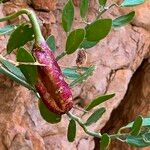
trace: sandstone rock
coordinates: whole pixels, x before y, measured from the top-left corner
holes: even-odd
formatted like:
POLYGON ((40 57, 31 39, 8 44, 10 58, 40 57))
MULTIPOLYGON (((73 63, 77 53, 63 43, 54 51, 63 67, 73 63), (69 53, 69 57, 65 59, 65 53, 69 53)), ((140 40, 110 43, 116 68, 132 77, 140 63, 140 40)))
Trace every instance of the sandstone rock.
POLYGON ((34 9, 38 10, 49 11, 57 9, 56 8, 57 0, 31 0, 31 4, 33 5, 34 9))
MULTIPOLYGON (((149 58, 150 37, 150 33, 145 26, 149 24, 147 22, 148 18, 138 19, 138 17, 142 15, 142 10, 147 9, 150 3, 148 2, 144 5, 136 8, 136 12, 140 12, 134 20, 134 25, 128 25, 124 27, 112 30, 108 37, 100 42, 97 46, 87 51, 88 55, 88 59, 86 66, 93 64, 97 65, 97 69, 91 77, 84 83, 73 89, 74 97, 76 99, 80 99, 84 107, 87 103, 97 96, 106 93, 116 93, 116 96, 112 100, 101 105, 107 107, 107 112, 99 122, 90 127, 92 130, 99 131, 105 126, 113 110, 119 106, 127 91, 130 80, 134 73, 139 68, 144 58, 149 58)), ((94 139, 85 134, 82 129, 78 126, 77 135, 77 139, 72 143, 67 142, 66 131, 68 123, 68 119, 66 115, 63 116, 61 123, 54 125, 49 124, 44 121, 40 115, 38 108, 38 101, 34 94, 30 91, 8 79, 8 78, 2 75, 0 77, 0 150, 10 149, 11 150, 27 149, 32 150, 78 150, 76 149, 82 150, 86 149, 90 150, 94 149, 94 139)), ((56 56, 64 49, 66 38, 61 26, 61 20, 59 8, 63 8, 65 0, 58 1, 58 9, 56 8, 55 13, 51 12, 37 12, 41 24, 45 24, 43 32, 46 38, 51 33, 55 36, 57 48, 56 56)), ((47 1, 33 0, 32 3, 36 9, 41 10, 48 11, 52 9, 55 9, 56 1, 54 0, 47 1)), ((22 1, 16 1, 17 5, 12 1, 5 3, 3 9, 4 15, 19 10, 22 6, 22 1)), ((76 53, 65 57, 59 62, 61 66, 74 66, 76 61, 76 53)), ((0 50, 4 52, 8 36, 0 37, 0 50)), ((83 26, 83 23, 78 22, 79 8, 76 8, 76 16, 77 20, 75 20, 74 27, 75 28, 83 26)), ((105 15, 108 17, 115 17, 116 13, 123 14, 115 8, 105 15)), ((145 95, 149 95, 149 85, 144 90, 145 95)), ((94 13, 90 12, 89 17, 93 19, 94 13)), ((79 114, 81 113, 77 110, 73 110, 74 113, 79 114)), ((24 1, 23 6, 28 7, 26 1, 24 1)), ((111 148, 119 149, 118 145, 111 148)), ((0 9, 0 16, 2 16, 2 9, 0 9)), ((10 58, 14 59, 14 53, 10 58)), ((132 108, 132 110, 136 112, 137 106, 136 109, 132 108)), ((84 119, 86 118, 91 114, 87 114, 84 119)), ((146 76, 147 80, 149 81, 149 76, 146 76)), ((148 110, 146 108, 145 113, 146 114, 148 110)), ((148 107, 142 106, 143 109, 148 107)), ((91 4, 92 7, 95 4, 91 4)), ((0 25, 4 27, 4 24, 0 25)))

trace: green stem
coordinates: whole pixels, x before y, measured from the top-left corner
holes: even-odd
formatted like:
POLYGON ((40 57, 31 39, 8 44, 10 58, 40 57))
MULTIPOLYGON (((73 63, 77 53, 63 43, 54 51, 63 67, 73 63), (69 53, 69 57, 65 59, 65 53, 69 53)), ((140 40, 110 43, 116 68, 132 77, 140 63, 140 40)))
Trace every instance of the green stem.
POLYGON ((87 133, 89 135, 99 138, 101 138, 101 134, 99 133, 98 133, 91 131, 85 126, 83 121, 78 117, 74 115, 70 112, 68 112, 67 115, 72 119, 77 122, 78 122, 78 124, 82 127, 86 134, 87 133))
MULTIPOLYGON (((67 114, 69 117, 70 118, 77 122, 83 129, 85 132, 86 133, 89 135, 93 136, 94 137, 101 138, 102 137, 101 133, 91 131, 87 128, 82 120, 78 117, 74 115, 70 112, 67 113, 67 114)), ((119 134, 121 133, 117 134, 109 135, 112 140, 116 140, 117 139, 123 141, 124 141, 125 138, 127 138, 128 134, 126 133, 119 134)))
POLYGON ((56 57, 56 59, 57 61, 64 57, 66 54, 66 52, 62 52, 61 54, 56 57))
POLYGON ((35 36, 35 41, 38 43, 42 42, 44 39, 42 35, 41 30, 36 17, 35 13, 33 11, 26 9, 21 9, 21 10, 17 12, 3 18, 0 18, 0 22, 7 21, 7 20, 11 20, 23 14, 26 14, 29 18, 31 22, 34 32, 35 36))
POLYGON ((115 3, 113 4, 109 5, 111 6, 106 7, 105 6, 103 10, 99 12, 98 16, 96 17, 96 21, 97 20, 108 10, 114 6, 118 6, 117 7, 119 6, 115 3))

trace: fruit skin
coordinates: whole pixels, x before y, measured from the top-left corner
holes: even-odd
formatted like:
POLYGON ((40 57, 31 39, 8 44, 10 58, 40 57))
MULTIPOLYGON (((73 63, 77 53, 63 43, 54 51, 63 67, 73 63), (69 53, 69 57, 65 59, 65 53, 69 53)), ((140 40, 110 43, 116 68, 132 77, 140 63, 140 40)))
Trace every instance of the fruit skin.
POLYGON ((71 90, 68 85, 64 80, 64 78, 60 68, 52 52, 45 41, 43 41, 40 43, 35 45, 32 52, 33 52, 33 55, 37 61, 41 64, 43 64, 46 66, 38 66, 38 80, 35 86, 40 95, 42 100, 49 109, 51 111, 58 114, 64 114, 68 112, 73 106, 73 100, 71 90))

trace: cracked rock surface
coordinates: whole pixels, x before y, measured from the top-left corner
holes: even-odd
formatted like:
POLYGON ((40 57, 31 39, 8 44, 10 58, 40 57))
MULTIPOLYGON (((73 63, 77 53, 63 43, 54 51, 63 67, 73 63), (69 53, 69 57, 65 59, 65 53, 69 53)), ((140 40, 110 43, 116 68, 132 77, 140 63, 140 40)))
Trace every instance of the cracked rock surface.
MULTIPOLYGON (((133 8, 136 12, 136 16, 132 24, 127 25, 124 27, 113 29, 111 33, 95 47, 90 49, 87 51, 88 59, 85 66, 96 64, 97 68, 93 75, 85 82, 72 90, 74 97, 76 103, 80 103, 84 106, 97 96, 106 93, 116 93, 116 96, 110 101, 103 104, 107 109, 107 111, 101 120, 95 124, 93 124, 90 128, 95 131, 100 131, 105 125, 109 119, 112 111, 120 104, 127 91, 129 83, 134 73, 140 66, 144 59, 148 59, 150 55, 150 22, 149 18, 150 10, 150 1, 146 1, 146 3, 140 6, 133 8)), ((93 138, 86 135, 79 126, 78 128, 76 141, 72 143, 68 143, 66 136, 66 128, 68 124, 68 120, 65 114, 60 124, 53 125, 49 124, 44 121, 40 115, 38 108, 38 100, 32 92, 12 81, 3 75, 0 74, 0 146, 0 150, 71 150, 93 150, 95 146, 93 138)), ((65 34, 61 27, 61 10, 63 7, 66 0, 59 1, 53 0, 11 0, 0 5, 0 17, 15 12, 21 8, 27 8, 34 9, 39 18, 39 22, 41 25, 43 34, 46 38, 49 34, 53 34, 57 40, 57 51, 54 55, 58 55, 64 48, 65 44, 65 34)), ((77 53, 65 57, 59 62, 61 66, 75 66, 77 53)), ((121 11, 115 8, 105 14, 105 17, 109 17, 113 18, 125 12, 129 11, 129 9, 125 9, 121 11)), ((6 49, 6 45, 8 38, 7 36, 0 36, 0 49, 1 53, 4 53, 6 49)), ((79 17, 79 8, 76 7, 76 18, 74 24, 74 28, 81 27, 83 26, 79 17)), ((10 22, 0 23, 0 27, 10 23, 19 23, 28 18, 24 16, 10 22)), ((89 16, 89 20, 94 17, 95 13, 94 9, 90 9, 89 16)), ((95 1, 91 0, 90 8, 95 7, 95 1)), ((15 52, 8 58, 14 59, 15 52)), ((78 110, 73 110, 75 114, 80 114, 78 110)), ((74 0, 77 6, 80 0, 74 0)), ((149 87, 147 87, 147 91, 150 93, 149 87)), ((150 109, 146 108, 147 114, 150 109)), ((133 108, 133 112, 137 110, 135 109, 133 108)), ((91 114, 87 114, 86 118, 91 114)), ((120 149, 114 148, 115 150, 120 149)))

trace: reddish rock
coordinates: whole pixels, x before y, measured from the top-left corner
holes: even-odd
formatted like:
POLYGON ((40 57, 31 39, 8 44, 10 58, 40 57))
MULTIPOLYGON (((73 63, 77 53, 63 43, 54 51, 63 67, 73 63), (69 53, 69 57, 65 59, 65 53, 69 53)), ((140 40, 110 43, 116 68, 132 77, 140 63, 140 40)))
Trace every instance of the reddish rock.
POLYGON ((38 10, 49 11, 57 9, 56 8, 57 0, 31 0, 31 4, 33 5, 34 9, 38 10))
MULTIPOLYGON (((134 73, 139 67, 144 59, 149 57, 148 53, 150 53, 150 33, 145 26, 149 26, 149 18, 145 19, 149 13, 149 7, 150 3, 148 0, 145 4, 134 8, 137 14, 134 21, 134 25, 127 25, 124 27, 112 30, 108 37, 103 40, 95 47, 87 51, 88 55, 87 66, 93 64, 97 65, 97 69, 91 77, 84 83, 73 89, 74 98, 79 99, 85 105, 98 95, 113 92, 117 94, 113 99, 103 104, 107 109, 107 111, 103 117, 98 123, 91 126, 91 130, 99 131, 104 127, 112 112, 121 102, 127 92, 128 86, 134 73), (141 13, 144 11, 148 13, 141 13)), ((10 149, 11 150, 27 149, 34 150, 49 150, 53 149, 68 150, 81 150, 85 149, 90 150, 94 150, 94 142, 93 138, 86 135, 80 127, 78 127, 77 134, 77 138, 74 143, 69 143, 66 137, 66 133, 68 122, 68 118, 64 115, 61 123, 54 125, 49 124, 44 121, 40 115, 38 108, 38 100, 32 92, 8 79, 4 76, 0 76, 0 146, 0 150, 10 149)), ((51 12, 38 13, 42 25, 46 22, 46 29, 45 34, 54 33, 56 40, 56 44, 58 48, 56 54, 60 53, 64 49, 66 40, 65 32, 63 32, 61 25, 61 15, 57 9, 54 14, 56 18, 53 22, 49 21, 51 12)), ((17 3, 17 6, 13 0, 5 3, 3 9, 0 9, 0 17, 4 14, 9 14, 9 11, 13 12, 23 7, 17 3)), ((76 53, 65 57, 59 62, 61 66, 74 66, 76 59, 76 53)), ((37 5, 39 10, 43 10, 45 2, 50 5, 53 9, 56 4, 54 0, 49 3, 47 1, 33 0, 34 4, 37 5)), ((146 88, 142 87, 144 91, 143 97, 149 95, 149 73, 144 76, 144 82, 143 86, 146 84, 146 88)), ((136 103, 136 106, 140 106, 141 103, 144 111, 144 114, 147 114, 148 103, 138 101, 133 101, 131 96, 129 106, 131 109, 130 103, 136 103), (143 104, 147 104, 146 108, 143 104)), ((112 17, 121 15, 123 12, 115 8, 107 13, 106 17, 112 17)), ((0 37, 0 50, 4 52, 5 48, 6 48, 7 36, 0 37)), ((77 8, 76 19, 74 25, 75 28, 82 26, 79 19, 79 9, 77 8)), ((67 0, 58 1, 59 8, 62 8, 67 0)), ((118 146, 112 146, 112 149, 119 150, 122 144, 118 146)), ((137 108, 133 106, 131 110, 137 113, 137 108)), ((135 116, 130 116, 136 114, 131 112, 129 118, 135 116)), ((93 15, 89 13, 89 17, 92 19, 93 15)), ((21 0, 15 0, 20 3, 21 3, 21 0)), ((76 110, 74 110, 75 113, 80 113, 76 110)), ((3 22, 0 26, 4 26, 3 22)), ((10 57, 14 59, 14 55, 10 57)), ((51 10, 46 8, 46 11, 51 10)), ((141 86, 137 89, 140 90, 141 86)), ((135 92, 140 93, 139 91, 135 91, 135 92)), ((91 114, 87 114, 87 117, 91 114)), ((142 76, 143 72, 141 72, 142 76)))

